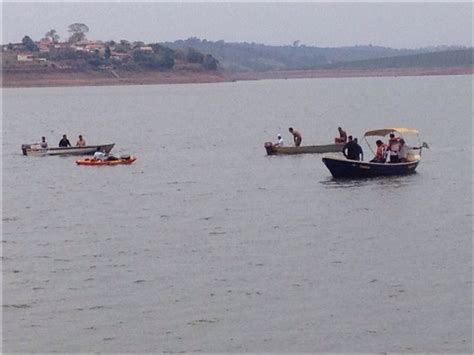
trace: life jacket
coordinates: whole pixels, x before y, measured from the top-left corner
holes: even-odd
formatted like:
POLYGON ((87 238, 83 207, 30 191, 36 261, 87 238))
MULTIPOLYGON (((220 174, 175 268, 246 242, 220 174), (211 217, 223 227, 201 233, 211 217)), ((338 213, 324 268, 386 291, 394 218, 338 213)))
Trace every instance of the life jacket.
POLYGON ((385 144, 381 144, 381 145, 377 147, 376 152, 376 157, 378 158, 382 158, 384 155, 385 151, 387 147, 385 144))

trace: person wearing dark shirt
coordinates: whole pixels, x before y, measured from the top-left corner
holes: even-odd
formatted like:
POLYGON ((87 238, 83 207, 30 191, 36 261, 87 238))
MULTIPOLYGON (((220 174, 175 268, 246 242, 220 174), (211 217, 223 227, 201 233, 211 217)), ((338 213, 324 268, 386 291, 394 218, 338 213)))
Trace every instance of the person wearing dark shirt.
POLYGON ((358 139, 356 138, 354 138, 354 140, 356 147, 356 160, 364 161, 363 160, 363 151, 361 147, 358 143, 358 139))
POLYGON ((62 139, 61 139, 59 143, 59 147, 71 147, 71 143, 70 142, 67 138, 66 134, 64 134, 62 139))
POLYGON ((359 144, 358 146, 357 139, 357 138, 353 140, 353 138, 351 135, 348 137, 348 141, 344 146, 342 151, 344 155, 347 159, 354 160, 360 160, 359 156, 362 156, 362 160, 363 158, 363 154, 362 149, 359 144))

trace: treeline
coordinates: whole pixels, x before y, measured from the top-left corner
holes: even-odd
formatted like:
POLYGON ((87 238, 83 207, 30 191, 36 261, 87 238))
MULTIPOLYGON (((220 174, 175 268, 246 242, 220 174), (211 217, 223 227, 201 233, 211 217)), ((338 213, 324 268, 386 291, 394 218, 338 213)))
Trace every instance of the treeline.
POLYGON ((396 57, 459 49, 459 47, 436 47, 416 49, 396 49, 371 45, 331 48, 313 47, 302 45, 297 41, 292 45, 280 46, 271 46, 255 43, 229 43, 222 41, 213 42, 194 37, 184 40, 180 40, 173 42, 166 42, 162 44, 176 50, 192 47, 199 51, 208 53, 218 60, 224 69, 231 71, 242 72, 242 71, 259 72, 278 70, 319 69, 345 62, 354 62, 377 59, 385 61, 381 58, 396 57))

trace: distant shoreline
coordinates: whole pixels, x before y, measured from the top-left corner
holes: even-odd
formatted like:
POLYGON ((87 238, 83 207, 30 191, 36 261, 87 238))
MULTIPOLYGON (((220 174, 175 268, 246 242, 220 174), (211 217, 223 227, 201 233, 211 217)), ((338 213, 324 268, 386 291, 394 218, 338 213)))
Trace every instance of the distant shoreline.
POLYGON ((394 68, 365 70, 345 69, 296 70, 290 71, 276 71, 257 73, 231 73, 223 71, 176 71, 162 72, 154 71, 132 72, 119 72, 118 77, 108 72, 49 72, 45 73, 17 72, 3 72, 1 88, 53 87, 88 86, 142 85, 148 85, 198 83, 211 83, 256 80, 308 78, 343 78, 368 77, 428 76, 457 75, 472 75, 474 71, 474 65, 464 67, 434 67, 412 68, 394 68))

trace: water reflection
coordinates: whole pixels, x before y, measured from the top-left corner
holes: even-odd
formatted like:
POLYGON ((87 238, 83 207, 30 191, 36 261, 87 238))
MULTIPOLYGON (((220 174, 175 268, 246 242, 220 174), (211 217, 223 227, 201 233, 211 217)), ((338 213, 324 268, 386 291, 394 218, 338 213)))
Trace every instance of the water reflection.
POLYGON ((325 180, 319 181, 325 188, 332 189, 341 189, 362 187, 373 186, 371 187, 396 188, 401 188, 412 185, 417 177, 416 173, 410 175, 396 176, 384 176, 368 178, 336 178, 328 176, 325 180))

